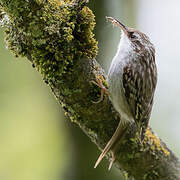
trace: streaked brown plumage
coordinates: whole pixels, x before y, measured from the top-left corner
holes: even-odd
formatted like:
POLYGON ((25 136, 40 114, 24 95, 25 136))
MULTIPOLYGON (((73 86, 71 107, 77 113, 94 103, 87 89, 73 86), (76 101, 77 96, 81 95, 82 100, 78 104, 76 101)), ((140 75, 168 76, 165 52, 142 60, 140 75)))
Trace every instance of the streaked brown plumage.
POLYGON ((106 153, 110 151, 112 155, 112 159, 108 169, 110 169, 115 159, 115 154, 117 150, 116 144, 122 137, 128 127, 129 123, 136 122, 137 130, 139 134, 139 138, 142 142, 147 128, 151 113, 153 102, 154 93, 157 81, 157 71, 155 61, 155 50, 153 45, 145 34, 139 31, 132 28, 127 27, 117 20, 111 17, 107 17, 108 20, 120 27, 122 31, 122 36, 118 48, 117 52, 115 56, 112 61, 108 74, 108 90, 109 96, 115 108, 119 113, 121 119, 117 128, 114 134, 107 144, 103 151, 96 162, 95 167, 98 165, 106 154, 106 153))

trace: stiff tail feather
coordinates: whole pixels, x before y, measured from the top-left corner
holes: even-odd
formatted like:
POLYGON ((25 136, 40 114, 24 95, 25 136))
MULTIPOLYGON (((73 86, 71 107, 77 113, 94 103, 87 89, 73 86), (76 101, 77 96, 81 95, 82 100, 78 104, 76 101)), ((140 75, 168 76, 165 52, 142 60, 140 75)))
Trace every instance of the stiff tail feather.
POLYGON ((107 153, 111 150, 112 150, 112 159, 111 161, 108 169, 110 170, 114 161, 115 161, 114 150, 115 152, 114 148, 116 144, 117 141, 120 140, 126 129, 126 128, 123 127, 121 122, 119 122, 118 126, 115 132, 105 147, 97 160, 94 167, 95 168, 97 167, 107 153))
POLYGON ((111 148, 113 144, 112 138, 111 138, 104 149, 103 150, 99 157, 98 158, 95 164, 94 168, 96 168, 104 157, 109 151, 111 148))

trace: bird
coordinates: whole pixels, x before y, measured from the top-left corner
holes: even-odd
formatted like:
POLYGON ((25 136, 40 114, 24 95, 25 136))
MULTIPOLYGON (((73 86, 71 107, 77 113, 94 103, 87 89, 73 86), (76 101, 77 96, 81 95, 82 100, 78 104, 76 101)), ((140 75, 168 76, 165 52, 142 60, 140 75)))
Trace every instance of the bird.
MULTIPOLYGON (((97 78, 95 84, 102 88, 102 93, 107 93, 115 109, 119 113, 120 121, 116 130, 111 138, 103 150, 95 164, 94 168, 96 168, 101 161, 108 152, 111 152, 112 157, 108 169, 110 170, 115 160, 115 154, 117 150, 117 144, 122 138, 128 128, 129 124, 135 123, 136 127, 139 137, 140 142, 143 142, 148 125, 152 109, 155 90, 157 82, 157 69, 155 59, 155 47, 151 42, 148 36, 142 32, 133 28, 126 26, 122 23, 116 19, 112 17, 106 17, 106 19, 112 22, 112 24, 117 26, 121 29, 121 33, 120 40, 116 53, 111 63, 110 67, 108 71, 107 79, 108 89, 104 87, 102 82, 97 78)), ((101 101, 103 96, 101 95, 101 101)))

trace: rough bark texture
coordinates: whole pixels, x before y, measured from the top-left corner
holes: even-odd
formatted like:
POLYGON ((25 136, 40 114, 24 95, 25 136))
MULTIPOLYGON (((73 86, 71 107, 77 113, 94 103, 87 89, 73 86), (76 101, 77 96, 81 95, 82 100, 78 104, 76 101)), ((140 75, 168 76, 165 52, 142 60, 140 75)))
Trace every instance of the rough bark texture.
MULTIPOLYGON (((73 122, 77 123, 80 127, 101 150, 110 138, 115 130, 119 121, 119 116, 112 106, 107 96, 99 105, 92 102, 98 100, 100 93, 100 89, 91 83, 91 82, 98 74, 106 84, 106 76, 103 70, 94 58, 97 53, 97 44, 92 32, 95 23, 93 14, 83 0, 76 1, 68 0, 64 1, 52 0, 47 1, 43 0, 33 0, 29 1, 19 0, 0 0, 1 9, 1 21, 5 27, 6 39, 9 49, 13 51, 18 57, 20 55, 28 58, 42 75, 44 80, 49 86, 66 113, 73 122)), ((152 131, 149 127, 147 131, 143 145, 137 140, 135 131, 136 129, 134 124, 132 124, 120 145, 117 154, 116 166, 125 171, 125 176, 131 176, 138 180, 146 179, 149 180, 155 179, 170 180, 176 180, 180 179, 180 163, 178 159, 152 131)))

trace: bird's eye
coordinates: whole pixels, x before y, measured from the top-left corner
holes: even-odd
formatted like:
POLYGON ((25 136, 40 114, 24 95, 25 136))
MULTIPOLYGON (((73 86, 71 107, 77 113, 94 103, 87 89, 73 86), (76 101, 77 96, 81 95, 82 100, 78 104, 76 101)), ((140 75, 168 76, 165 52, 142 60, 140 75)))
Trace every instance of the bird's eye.
POLYGON ((130 34, 131 35, 129 35, 131 39, 135 39, 136 37, 132 31, 130 34))

